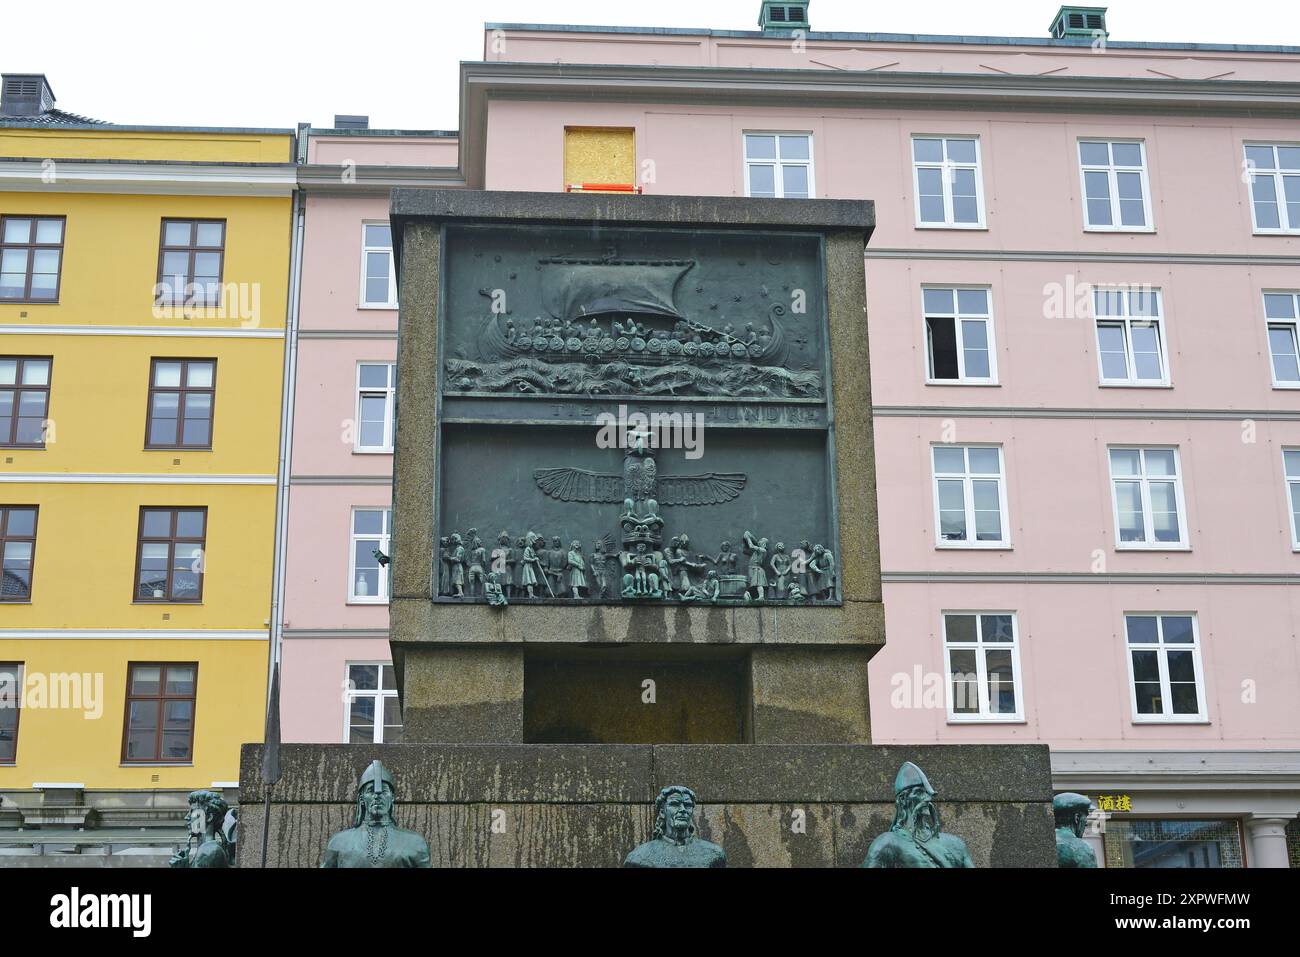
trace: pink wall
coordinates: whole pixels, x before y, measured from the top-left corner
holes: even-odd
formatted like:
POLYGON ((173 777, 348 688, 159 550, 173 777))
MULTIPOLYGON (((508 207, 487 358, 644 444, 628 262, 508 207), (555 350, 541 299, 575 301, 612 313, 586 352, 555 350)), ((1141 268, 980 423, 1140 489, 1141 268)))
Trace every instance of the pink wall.
POLYGON ((430 166, 453 167, 457 164, 458 141, 454 136, 439 137, 419 136, 385 136, 367 137, 354 134, 334 135, 326 132, 312 134, 309 142, 308 163, 329 165, 430 166))

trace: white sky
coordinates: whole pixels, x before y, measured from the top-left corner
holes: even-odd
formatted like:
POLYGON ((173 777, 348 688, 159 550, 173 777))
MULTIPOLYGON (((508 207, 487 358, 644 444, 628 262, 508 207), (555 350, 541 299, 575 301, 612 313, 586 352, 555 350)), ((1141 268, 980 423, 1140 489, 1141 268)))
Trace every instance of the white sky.
MULTIPOLYGON (((329 127, 336 113, 369 114, 373 127, 455 129, 457 125, 457 63, 481 59, 484 22, 559 23, 755 30, 760 0, 656 0, 655 4, 581 0, 502 0, 403 2, 396 0, 219 0, 215 4, 182 0, 47 0, 35 3, 6 0, 0 20, 0 72, 46 72, 62 109, 118 123, 291 128, 299 120, 329 127)), ((885 3, 878 0, 811 0, 810 21, 815 31, 926 33, 1045 37, 1060 0, 921 0, 911 3, 885 3)), ((1237 5, 1206 0, 1110 0, 1108 18, 1111 39, 1300 45, 1300 1, 1262 0, 1237 5)))

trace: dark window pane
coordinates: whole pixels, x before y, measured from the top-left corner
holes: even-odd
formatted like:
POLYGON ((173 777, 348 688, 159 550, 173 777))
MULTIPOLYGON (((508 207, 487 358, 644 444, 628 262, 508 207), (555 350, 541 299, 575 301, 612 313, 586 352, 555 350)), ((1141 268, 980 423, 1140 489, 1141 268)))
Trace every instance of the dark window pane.
POLYGON ((379 666, 375 665, 350 665, 349 670, 349 678, 356 690, 378 690, 379 666))
POLYGON ((1132 650, 1132 656, 1134 679, 1139 682, 1159 682, 1159 674, 1158 653, 1153 650, 1132 650))
POLYGON ((1182 715, 1195 715, 1199 713, 1198 697, 1195 683, 1171 683, 1172 713, 1182 715))
POLYGON ((937 318, 931 317, 926 320, 930 348, 931 378, 938 380, 954 380, 959 378, 955 320, 951 318, 937 318))

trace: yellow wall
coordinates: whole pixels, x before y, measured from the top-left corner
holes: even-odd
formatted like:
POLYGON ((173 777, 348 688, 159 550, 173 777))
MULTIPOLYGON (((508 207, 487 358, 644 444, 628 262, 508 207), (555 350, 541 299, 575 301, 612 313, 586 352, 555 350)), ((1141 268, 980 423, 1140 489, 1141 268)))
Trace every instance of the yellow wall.
MULTIPOLYGON (((78 334, 27 332, 0 335, 0 354, 53 356, 50 412, 52 435, 45 450, 0 449, 0 504, 39 505, 31 603, 0 603, 0 661, 21 661, 28 673, 102 673, 105 701, 103 717, 88 722, 79 711, 29 709, 22 714, 16 767, 0 767, 0 788, 29 788, 34 781, 81 782, 89 788, 191 789, 238 778, 239 744, 261 740, 265 707, 268 621, 271 599, 284 337, 253 337, 247 331, 283 331, 289 279, 291 198, 281 197, 60 193, 57 182, 37 192, 0 192, 0 213, 67 216, 59 300, 56 304, 0 304, 0 333, 7 327, 71 326, 162 327, 242 333, 227 335, 78 334), (127 664, 132 661, 198 661, 194 766, 120 767, 127 664), (208 524, 203 598, 199 604, 134 602, 138 512, 141 506, 207 506, 208 524), (211 218, 227 220, 223 282, 241 285, 223 309, 155 315, 154 296, 162 218, 211 218), (166 356, 217 359, 212 451, 148 451, 144 449, 150 358, 166 356), (184 484, 139 476, 257 475, 268 484, 184 484), (124 631, 136 638, 24 637, 26 632, 62 629, 124 631), (258 631, 256 640, 167 637, 170 630, 258 631), (42 481, 40 473, 137 477, 116 482, 42 481)), ((291 137, 260 134, 129 132, 108 128, 94 131, 0 130, 0 156, 236 162, 289 162, 291 137)), ((161 176, 185 171, 158 167, 161 176)))
POLYGON ((84 711, 65 708, 26 709, 20 712, 16 765, 0 767, 0 789, 26 789, 36 782, 83 783, 87 788, 193 789, 238 779, 240 744, 262 739, 265 701, 266 643, 262 641, 221 640, 0 640, 0 661, 24 660, 26 674, 103 673, 102 716, 88 720, 84 711), (133 661, 198 662, 193 765, 121 766, 127 664, 133 661))
POLYGON ((161 130, 89 130, 11 129, 0 130, 0 141, 4 143, 3 157, 34 158, 102 159, 204 162, 236 162, 287 163, 293 161, 290 135, 262 132, 236 132, 208 133, 184 131, 169 132, 161 130))
POLYGON ((571 127, 565 129, 565 152, 564 163, 565 187, 578 184, 634 184, 636 180, 635 157, 635 133, 634 129, 571 127))
MULTIPOLYGON (((0 304, 0 324, 211 326, 222 328, 284 328, 291 208, 290 198, 212 197, 17 192, 0 194, 0 212, 5 214, 67 215, 61 285, 58 304, 0 304), (222 309, 194 310, 194 318, 154 316, 154 289, 156 282, 162 218, 211 218, 227 220, 223 283, 248 283, 241 300, 251 306, 257 290, 256 321, 241 315, 233 298, 222 309)), ((8 145, 4 136, 0 136, 0 156, 8 145)))

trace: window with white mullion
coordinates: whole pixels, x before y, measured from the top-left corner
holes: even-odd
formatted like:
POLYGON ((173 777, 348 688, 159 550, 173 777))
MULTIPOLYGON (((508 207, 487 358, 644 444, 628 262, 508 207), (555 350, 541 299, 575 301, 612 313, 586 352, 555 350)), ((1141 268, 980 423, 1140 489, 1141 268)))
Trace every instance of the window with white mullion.
POLYGON ((931 383, 996 384, 996 359, 994 350, 990 295, 988 288, 939 288, 927 287, 922 290, 923 308, 925 316, 927 351, 927 381, 931 383))
POLYGON ((1250 188, 1253 228, 1255 233, 1300 233, 1300 145, 1266 144, 1246 144, 1245 149, 1247 174, 1250 188))
POLYGON ((1284 449, 1283 453, 1285 481, 1287 485, 1289 509, 1291 517, 1291 526, 1294 549, 1300 550, 1300 449, 1284 449))
POLYGON ((1146 169, 1144 144, 1140 141, 1081 140, 1078 144, 1083 194, 1085 228, 1089 230, 1114 231, 1153 231, 1148 178, 1146 169))
POLYGON ((815 195, 813 181, 812 135, 807 133, 754 132, 743 135, 746 196, 762 198, 809 198, 815 195))
POLYGON ((1144 287, 1128 287, 1103 287, 1094 290, 1094 316, 1096 324, 1100 381, 1104 385, 1135 385, 1156 386, 1169 384, 1160 290, 1144 287))
POLYGON ((1125 634, 1130 676, 1131 707, 1136 722, 1173 722, 1202 721, 1207 717, 1196 615, 1187 613, 1130 613, 1125 615, 1125 634))
POLYGON ((354 450, 361 452, 378 452, 391 453, 393 449, 393 428, 395 381, 395 363, 359 363, 357 375, 357 400, 354 450))
POLYGON ((390 554, 391 509, 377 508, 358 508, 353 510, 349 562, 349 601, 356 603, 386 603, 388 599, 388 567, 378 556, 390 554))
POLYGON ((984 226, 984 216, 978 139, 970 137, 939 137, 913 136, 912 147, 917 224, 923 227, 958 228, 980 228, 984 226))
POLYGON ((945 612, 943 616, 948 716, 954 722, 1023 720, 1022 695, 1014 612, 945 612))
POLYGON ((363 238, 360 301, 362 308, 396 308, 397 298, 391 227, 388 223, 363 223, 363 238))
POLYGON ((1111 447, 1109 454, 1117 544, 1117 548, 1187 548, 1186 513, 1176 448, 1145 448, 1111 447))
POLYGON ((345 684, 345 701, 343 739, 344 743, 397 743, 401 741, 403 728, 400 706, 391 662, 348 663, 345 684))
POLYGON ((937 445, 932 447, 936 532, 936 544, 940 547, 1006 547, 1009 543, 1005 485, 1002 468, 1001 449, 995 446, 969 446, 937 445))
POLYGON ((1300 293, 1289 291, 1264 292, 1264 301, 1273 385, 1277 388, 1300 388, 1300 339, 1297 335, 1297 321, 1300 316, 1300 293))

